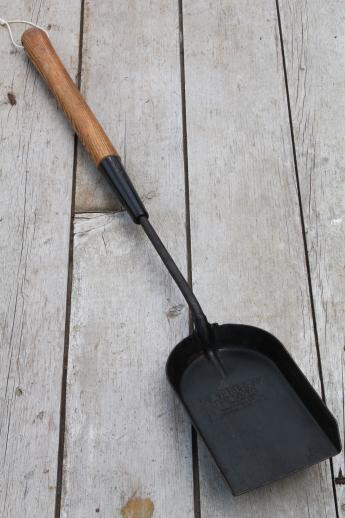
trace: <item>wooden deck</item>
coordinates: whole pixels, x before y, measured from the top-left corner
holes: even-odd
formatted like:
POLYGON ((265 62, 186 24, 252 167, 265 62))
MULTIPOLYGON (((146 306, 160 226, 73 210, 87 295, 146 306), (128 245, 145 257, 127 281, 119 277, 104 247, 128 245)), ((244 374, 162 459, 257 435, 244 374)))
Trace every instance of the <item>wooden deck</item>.
MULTIPOLYGON (((250 323, 265 328, 280 338, 335 414, 344 437, 345 256, 345 2, 338 0, 238 1, 174 0, 89 1, 69 0, 64 8, 54 0, 0 2, 0 16, 28 18, 48 28, 56 49, 116 145, 161 237, 190 279, 210 321, 250 323)), ((0 263, 1 267, 0 310, 0 516, 4 518, 268 518, 345 518, 344 455, 242 497, 233 498, 166 382, 164 367, 169 350, 189 332, 188 311, 185 303, 140 229, 133 225, 86 156, 53 99, 21 51, 13 51, 6 31, 0 31, 0 263)))

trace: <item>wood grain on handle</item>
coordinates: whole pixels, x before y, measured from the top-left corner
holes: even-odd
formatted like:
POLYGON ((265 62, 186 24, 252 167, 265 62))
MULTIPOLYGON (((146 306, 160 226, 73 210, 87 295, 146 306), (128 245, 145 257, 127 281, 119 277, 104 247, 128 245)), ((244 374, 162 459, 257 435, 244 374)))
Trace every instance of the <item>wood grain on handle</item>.
POLYGON ((38 71, 44 79, 71 123, 76 133, 97 166, 106 156, 113 155, 117 155, 117 151, 113 146, 100 124, 82 96, 63 65, 53 47, 46 33, 40 29, 30 28, 23 33, 22 38, 22 43, 29 57, 38 71))

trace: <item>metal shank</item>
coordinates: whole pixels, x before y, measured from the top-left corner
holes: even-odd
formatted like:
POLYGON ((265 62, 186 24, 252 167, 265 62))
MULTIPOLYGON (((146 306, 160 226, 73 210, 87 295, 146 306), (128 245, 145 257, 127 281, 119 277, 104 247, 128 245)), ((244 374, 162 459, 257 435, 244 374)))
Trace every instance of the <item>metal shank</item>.
POLYGON ((203 344, 209 347, 211 342, 210 331, 210 326, 205 316, 199 303, 190 286, 184 277, 167 250, 149 221, 147 217, 143 216, 138 220, 159 255, 170 274, 179 288, 190 308, 197 333, 203 344))

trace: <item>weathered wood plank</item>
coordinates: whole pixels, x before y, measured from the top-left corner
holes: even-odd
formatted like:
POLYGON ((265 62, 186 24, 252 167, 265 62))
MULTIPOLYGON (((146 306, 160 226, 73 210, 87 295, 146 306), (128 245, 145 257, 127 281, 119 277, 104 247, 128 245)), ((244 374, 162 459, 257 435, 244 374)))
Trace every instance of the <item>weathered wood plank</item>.
MULTIPOLYGON (((78 215, 75 221, 74 273, 68 377, 67 425, 62 516, 80 517, 92 515, 98 507, 105 518, 120 516, 122 508, 133 498, 151 499, 158 516, 193 516, 190 427, 174 397, 165 377, 165 363, 169 349, 187 333, 187 311, 184 303, 140 229, 134 226, 125 213, 112 215, 94 214, 78 215)), ((177 251, 183 250, 183 217, 174 215, 175 203, 167 201, 165 211, 156 203, 151 212, 165 221, 160 225, 169 245, 177 251)), ((172 189, 176 191, 177 176, 167 175, 172 189)), ((178 252, 179 263, 184 264, 184 255, 178 252)))
MULTIPOLYGON (((67 424, 62 515, 66 517, 92 516, 98 508, 101 517, 130 516, 131 508, 143 506, 148 517, 154 504, 154 516, 194 516, 190 426, 166 381, 164 369, 168 353, 172 346, 188 333, 188 312, 184 302, 143 234, 124 213, 102 214, 77 214, 75 225, 74 267, 67 400, 67 424)), ((144 198, 152 219, 182 269, 186 270, 184 175, 183 171, 178 18, 177 6, 165 1, 136 1, 116 5, 116 31, 113 24, 113 3, 109 0, 96 5, 86 4, 83 90, 121 153, 130 175, 144 198)), ((84 174, 84 164, 78 162, 78 175, 84 174)))
MULTIPOLYGON (((157 196, 156 187, 152 180, 152 175, 147 174, 148 166, 154 160, 164 171, 165 161, 163 150, 166 144, 165 140, 173 135, 180 140, 180 126, 174 126, 176 115, 162 126, 160 119, 166 117, 172 105, 174 111, 179 110, 180 102, 179 67, 177 59, 179 46, 178 35, 178 5, 166 2, 133 2, 116 5, 116 29, 114 25, 114 3, 107 0, 95 4, 86 0, 82 76, 81 89, 98 117, 103 124, 128 169, 134 177, 137 189, 144 200, 157 196), (152 121, 148 127, 146 120, 152 121)), ((78 158, 76 200, 76 212, 115 210, 120 210, 120 204, 114 196, 104 178, 97 172, 81 149, 78 158)))
MULTIPOLYGON (((208 1, 195 2, 186 0, 184 10, 184 38, 192 248, 192 258, 194 287, 211 321, 251 323, 272 331, 288 348, 316 388, 320 390, 316 351, 311 314, 295 177, 275 3, 271 0, 255 3, 246 0, 242 2, 218 2, 211 5, 208 1)), ((201 513, 202 517, 288 517, 298 516, 325 517, 335 516, 335 511, 329 465, 325 463, 256 492, 234 499, 210 460, 205 448, 200 444, 200 475, 201 513)))
MULTIPOLYGON (((345 127, 345 64, 344 45, 345 23, 345 4, 337 0, 329 2, 298 0, 280 4, 292 117, 309 256, 312 285, 326 399, 328 404, 337 417, 344 437, 344 377, 345 291, 344 259, 345 253, 345 191, 344 174, 345 166, 344 149, 345 127)), ((336 484, 340 515, 345 516, 345 499, 344 486, 336 484)), ((340 454, 334 461, 334 473, 336 477, 345 473, 344 455, 340 454)))
MULTIPOLYGON (((68 263, 73 157, 73 138, 62 115, 57 112, 56 105, 21 51, 13 51, 7 32, 0 30, 1 77, 0 82, 0 274, 0 330, 1 336, 0 359, 0 514, 5 517, 54 516, 58 451, 61 385, 63 360, 66 292, 68 263)), ((8 2, 1 2, 0 11, 3 15, 18 15, 46 26, 53 21, 50 34, 69 69, 75 75, 77 68, 80 1, 71 0, 67 19, 56 3, 48 1, 44 3, 12 1, 10 11, 8 2)), ((24 26, 15 26, 14 31, 19 38, 24 26)))

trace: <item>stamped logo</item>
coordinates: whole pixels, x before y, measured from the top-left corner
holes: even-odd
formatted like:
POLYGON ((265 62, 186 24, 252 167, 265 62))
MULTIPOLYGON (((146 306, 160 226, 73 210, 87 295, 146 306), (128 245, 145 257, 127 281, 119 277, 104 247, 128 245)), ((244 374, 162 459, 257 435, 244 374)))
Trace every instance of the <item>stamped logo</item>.
POLYGON ((215 414, 222 415, 238 411, 253 405, 264 399, 262 388, 263 384, 263 379, 260 377, 256 377, 242 382, 231 384, 227 381, 221 383, 213 394, 209 395, 204 402, 210 415, 215 416, 215 414))

